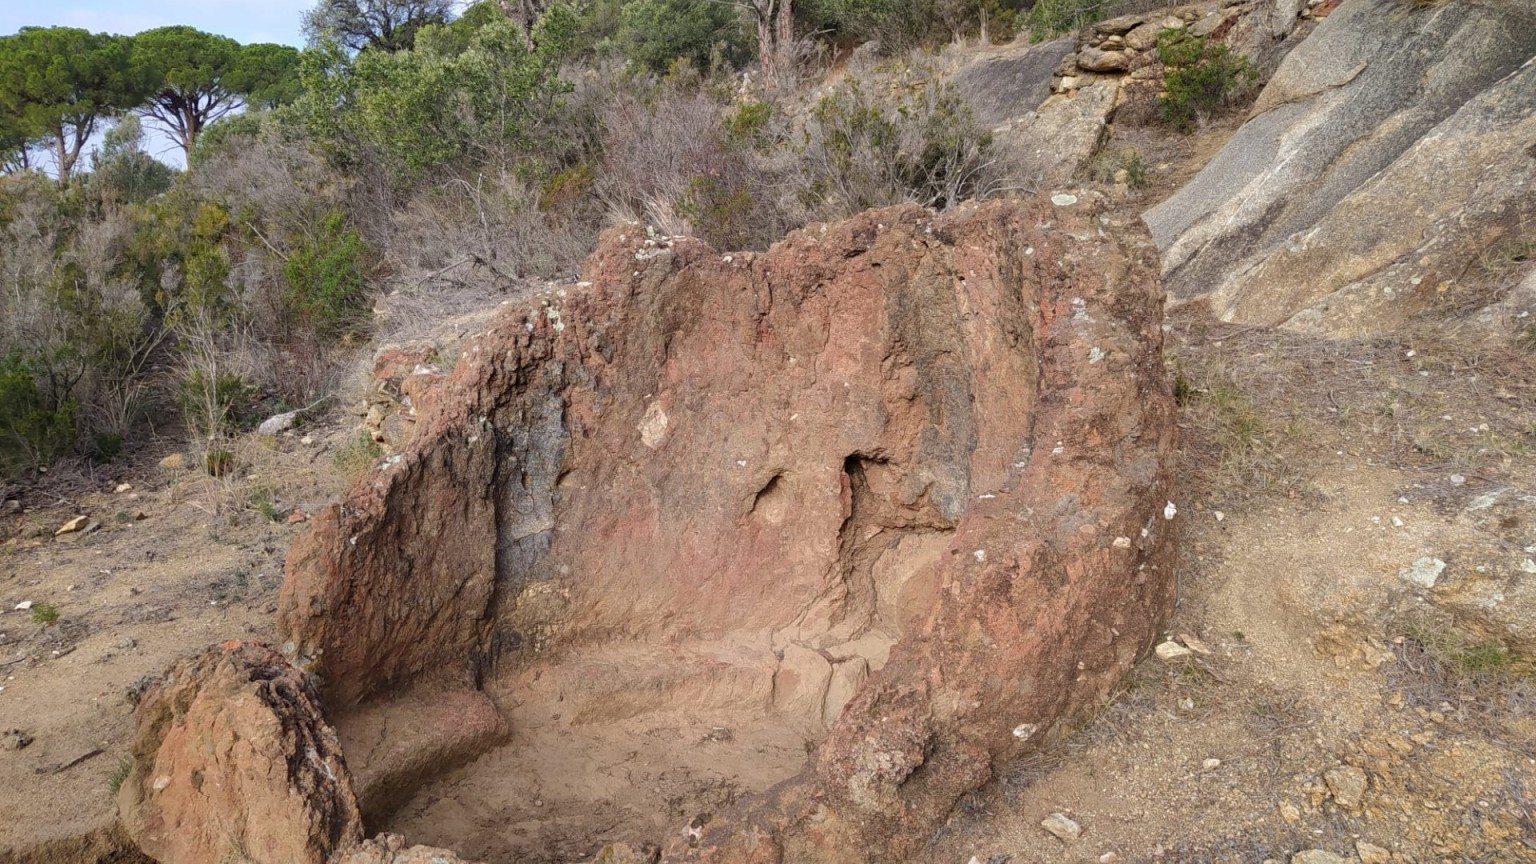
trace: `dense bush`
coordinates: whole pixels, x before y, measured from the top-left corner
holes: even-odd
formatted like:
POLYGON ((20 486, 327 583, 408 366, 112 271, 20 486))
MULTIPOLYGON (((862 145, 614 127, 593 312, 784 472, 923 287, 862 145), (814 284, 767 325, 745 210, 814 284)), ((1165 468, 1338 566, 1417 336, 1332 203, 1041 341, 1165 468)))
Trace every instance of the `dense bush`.
POLYGON ((1159 113, 1163 120, 1181 131, 1193 131, 1201 116, 1227 106, 1235 96, 1250 87, 1259 75, 1247 58, 1233 54, 1227 44, 1192 35, 1182 30, 1164 30, 1159 36, 1157 50, 1159 59, 1166 66, 1164 94, 1158 101, 1159 113))
POLYGON ((18 353, 0 356, 0 477, 13 477, 28 469, 47 466, 74 447, 76 436, 75 419, 76 405, 72 399, 59 402, 49 399, 39 388, 34 373, 18 353))
POLYGON ((740 64, 751 54, 751 47, 740 16, 732 5, 711 0, 633 0, 623 6, 616 39, 621 51, 629 58, 655 72, 664 72, 676 59, 683 59, 701 71, 725 64, 740 64))
POLYGON ((906 201, 937 208, 951 207, 963 199, 985 195, 996 178, 991 136, 979 123, 970 108, 948 85, 928 83, 915 93, 903 88, 898 94, 881 100, 854 80, 824 97, 814 106, 803 133, 798 198, 818 218, 839 218, 873 207, 906 201))
MULTIPOLYGON (((797 226, 903 200, 940 208, 995 190, 1000 172, 988 134, 934 71, 905 64, 856 65, 844 84, 812 104, 783 85, 814 47, 877 39, 887 55, 981 34, 1004 39, 1026 4, 1016 0, 797 0, 792 32, 774 28, 775 81, 741 73, 757 51, 752 4, 735 0, 556 0, 531 28, 492 1, 411 21, 352 52, 324 39, 296 58, 278 46, 247 46, 238 52, 251 78, 208 96, 233 113, 187 118, 188 169, 178 173, 148 155, 127 93, 100 112, 68 123, 109 133, 83 170, 60 182, 32 171, 41 121, 19 117, 12 100, 0 98, 0 171, 0 239, 0 471, 21 471, 67 454, 110 459, 177 414, 208 467, 229 468, 230 435, 272 411, 317 403, 333 392, 362 340, 486 305, 539 279, 570 278, 605 224, 638 219, 669 233, 695 233, 720 248, 763 248, 797 226)), ((233 43, 182 28, 167 28, 148 40, 164 69, 142 69, 165 124, 178 99, 200 89, 223 87, 226 75, 170 74, 167 57, 204 51, 230 60, 233 43)), ((91 38, 103 63, 116 64, 127 43, 91 38)))
POLYGON ((324 219, 316 236, 305 239, 289 254, 283 270, 288 286, 287 298, 290 309, 320 335, 335 338, 354 331, 360 326, 367 313, 366 272, 366 250, 359 232, 348 225, 345 213, 333 212, 324 219))

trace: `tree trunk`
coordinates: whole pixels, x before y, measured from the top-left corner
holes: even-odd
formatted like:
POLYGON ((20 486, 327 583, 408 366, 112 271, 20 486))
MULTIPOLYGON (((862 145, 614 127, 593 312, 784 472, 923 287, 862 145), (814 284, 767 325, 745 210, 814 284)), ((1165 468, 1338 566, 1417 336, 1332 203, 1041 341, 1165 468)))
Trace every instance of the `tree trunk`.
POLYGON ((760 67, 765 88, 775 91, 784 81, 784 77, 792 70, 794 33, 793 18, 793 0, 751 0, 757 31, 760 67))
POLYGON ((526 46, 531 52, 536 47, 533 41, 532 34, 534 29, 547 7, 547 0, 498 0, 498 4, 510 18, 522 25, 526 46))

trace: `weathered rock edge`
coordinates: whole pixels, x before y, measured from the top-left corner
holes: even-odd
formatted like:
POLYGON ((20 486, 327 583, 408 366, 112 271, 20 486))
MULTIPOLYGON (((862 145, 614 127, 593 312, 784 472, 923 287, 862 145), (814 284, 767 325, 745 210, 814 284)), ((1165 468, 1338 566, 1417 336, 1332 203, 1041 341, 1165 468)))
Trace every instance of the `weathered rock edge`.
POLYGON ((297 864, 325 864, 332 854, 362 842, 362 822, 336 735, 323 719, 317 695, 307 681, 274 650, 259 643, 229 642, 176 662, 144 696, 138 708, 131 748, 131 766, 117 793, 121 825, 142 851, 163 864, 237 860, 297 864))
POLYGON ((319 674, 330 706, 341 711, 415 683, 476 687, 498 662, 529 662, 607 640, 698 641, 756 629, 818 650, 857 611, 845 602, 815 628, 830 599, 850 597, 858 542, 914 526, 949 536, 913 619, 895 630, 888 660, 853 697, 805 772, 670 856, 739 860, 892 860, 914 851, 962 795, 988 780, 992 759, 1036 747, 1057 721, 1102 700, 1127 667, 1146 650, 1171 603, 1176 520, 1169 504, 1176 414, 1162 363, 1161 300, 1154 250, 1138 229, 1111 223, 1087 195, 1071 204, 990 202, 936 217, 916 207, 892 208, 795 233, 763 255, 722 256, 696 240, 652 238, 635 225, 606 234, 580 283, 511 309, 466 352, 452 378, 422 397, 414 442, 357 483, 345 503, 319 516, 291 550, 278 618, 287 653, 319 674), (882 519, 847 541, 863 495, 882 519))
POLYGON ((129 769, 118 790, 119 822, 108 839, 115 845, 98 856, 84 850, 66 860, 134 858, 126 847, 135 847, 160 864, 204 864, 236 861, 261 864, 464 864, 450 852, 429 847, 408 847, 403 837, 386 833, 365 841, 361 813, 336 733, 323 717, 317 696, 306 675, 288 664, 278 652, 262 643, 230 641, 174 663, 144 695, 137 712, 129 769))

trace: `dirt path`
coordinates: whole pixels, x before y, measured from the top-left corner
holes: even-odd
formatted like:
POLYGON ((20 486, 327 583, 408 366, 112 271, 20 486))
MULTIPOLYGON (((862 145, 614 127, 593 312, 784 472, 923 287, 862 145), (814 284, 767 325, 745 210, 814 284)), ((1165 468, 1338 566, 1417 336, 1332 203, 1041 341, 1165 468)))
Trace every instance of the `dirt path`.
POLYGON ((932 862, 1074 861, 1283 862, 1301 850, 1322 849, 1352 861, 1536 862, 1536 684, 1529 667, 1531 594, 1536 578, 1524 565, 1536 540, 1536 398, 1530 362, 1459 354, 1452 346, 1414 340, 1347 347, 1182 320, 1175 329, 1172 353, 1184 386, 1189 522, 1184 539, 1182 601, 1168 634, 1192 634, 1211 648, 1210 656, 1145 661, 1113 705, 1042 757, 1004 768, 998 781, 964 807, 933 847, 932 862), (1447 562, 1433 590, 1411 585, 1398 575, 1422 557, 1447 562), (1043 819, 1059 811, 1081 825, 1081 839, 1064 843, 1040 827, 1043 819))

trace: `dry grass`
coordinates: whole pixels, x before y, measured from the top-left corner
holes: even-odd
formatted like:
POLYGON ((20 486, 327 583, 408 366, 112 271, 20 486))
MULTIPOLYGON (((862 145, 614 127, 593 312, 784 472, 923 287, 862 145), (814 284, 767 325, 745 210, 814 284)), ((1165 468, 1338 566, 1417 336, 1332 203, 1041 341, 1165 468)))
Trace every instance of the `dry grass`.
POLYGON ((1434 330, 1388 339, 1361 341, 1320 339, 1267 328, 1240 328, 1214 322, 1196 313, 1176 314, 1168 348, 1182 412, 1186 474, 1199 492, 1240 499, 1263 493, 1306 495, 1303 467, 1319 447, 1348 452, 1394 467, 1463 472, 1490 468, 1536 452, 1536 366, 1514 350, 1483 350, 1446 339, 1434 330))
POLYGON ((1536 759, 1536 743, 1531 740, 1530 720, 1536 713, 1536 659, 1497 639, 1480 635, 1443 613, 1420 613, 1401 620, 1396 627, 1403 634, 1392 641, 1397 661, 1384 669, 1389 686, 1399 693, 1408 707, 1433 713, 1483 739, 1536 759))

